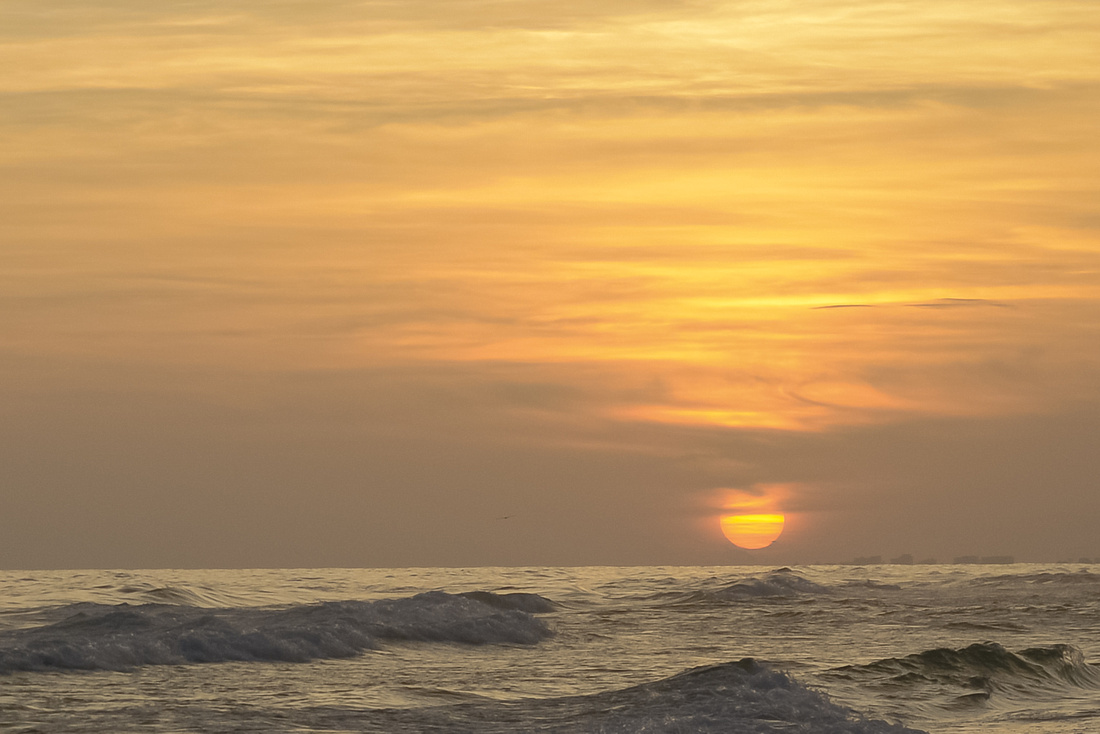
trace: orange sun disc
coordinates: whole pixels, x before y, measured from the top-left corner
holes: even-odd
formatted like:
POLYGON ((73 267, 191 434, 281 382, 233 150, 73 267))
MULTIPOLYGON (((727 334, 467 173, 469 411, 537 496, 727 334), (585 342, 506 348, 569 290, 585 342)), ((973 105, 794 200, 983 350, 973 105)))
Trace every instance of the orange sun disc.
POLYGON ((760 549, 769 546, 780 536, 784 529, 785 517, 781 514, 752 514, 750 515, 729 515, 721 518, 721 528, 723 533, 730 542, 744 549, 760 549))

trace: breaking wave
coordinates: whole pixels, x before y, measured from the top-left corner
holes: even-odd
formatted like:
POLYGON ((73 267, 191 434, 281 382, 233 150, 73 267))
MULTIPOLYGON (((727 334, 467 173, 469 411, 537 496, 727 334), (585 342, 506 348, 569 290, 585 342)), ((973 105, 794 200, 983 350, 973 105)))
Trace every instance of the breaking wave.
POLYGON ((1070 688, 1094 690, 1100 688, 1100 667, 1086 662, 1080 648, 1063 644, 1029 648, 1014 653, 993 642, 982 642, 961 649, 939 648, 899 658, 889 658, 863 665, 849 665, 829 671, 836 677, 859 680, 893 692, 939 699, 946 704, 987 702, 995 696, 1022 697, 1056 693, 1070 688))
POLYGON ((229 592, 198 584, 161 585, 140 581, 132 581, 121 585, 106 585, 98 589, 106 593, 113 593, 118 598, 124 599, 128 602, 145 603, 176 604, 203 607, 234 606, 248 602, 229 592))
POLYGON ((489 606, 501 609, 516 610, 531 613, 549 613, 557 610, 559 605, 538 594, 516 592, 503 594, 481 591, 463 592, 461 596, 481 602, 489 606))
POLYGON ((417 641, 471 644, 508 644, 533 645, 553 634, 547 625, 530 613, 553 610, 551 601, 533 594, 494 594, 481 591, 463 595, 429 592, 406 598, 372 602, 343 601, 275 608, 244 607, 220 609, 161 603, 107 605, 85 602, 55 609, 58 622, 0 633, 0 674, 22 671, 74 670, 128 670, 139 666, 238 661, 305 662, 318 659, 350 657, 379 646, 382 641, 417 641))
POLYGON ((751 578, 737 581, 727 586, 718 593, 720 597, 735 599, 739 598, 784 597, 821 594, 828 592, 828 588, 807 579, 788 569, 781 569, 762 578, 751 578))
POLYGON ((665 593, 660 596, 676 603, 718 603, 741 602, 759 599, 778 599, 828 594, 830 589, 807 578, 788 568, 782 568, 760 577, 755 576, 736 580, 719 588, 680 592, 665 593))
POLYGON ((809 689, 786 674, 777 672, 748 657, 739 661, 691 669, 677 675, 628 688, 587 695, 510 702, 474 703, 400 710, 315 709, 303 713, 300 724, 325 729, 347 728, 362 731, 476 731, 486 734, 498 734, 534 730, 559 734, 594 732, 605 734, 634 734, 640 732, 689 732, 700 734, 773 734, 777 732, 812 732, 816 734, 919 734, 918 730, 862 716, 829 700, 825 695, 809 689))
POLYGON ((749 657, 739 661, 696 668, 668 678, 622 690, 587 697, 576 703, 588 713, 612 711, 597 727, 578 727, 582 730, 624 733, 647 731, 736 732, 747 734, 761 734, 779 731, 804 731, 825 734, 899 734, 916 731, 883 721, 866 719, 853 711, 833 703, 824 695, 806 687, 786 674, 775 671, 749 657))

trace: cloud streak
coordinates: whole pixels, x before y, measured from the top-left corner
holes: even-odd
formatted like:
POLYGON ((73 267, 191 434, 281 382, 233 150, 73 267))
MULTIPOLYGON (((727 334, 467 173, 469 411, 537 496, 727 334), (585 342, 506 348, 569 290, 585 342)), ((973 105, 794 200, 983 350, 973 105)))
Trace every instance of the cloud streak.
MULTIPOLYGON (((535 532, 533 562, 661 560, 630 537, 656 537, 678 559, 728 560, 697 527, 696 499, 718 488, 792 483, 792 508, 862 516, 861 539, 885 538, 906 507, 933 529, 934 508, 915 499, 919 482, 942 481, 941 502, 964 485, 916 465, 945 447, 936 429, 976 448, 985 477, 999 477, 994 447, 965 432, 985 426, 1011 452, 1052 446, 1027 420, 1062 435, 1075 420, 1066 406, 1095 404, 1100 347, 1099 165, 1100 25, 1090 2, 869 3, 544 3, 455 2, 197 3, 160 8, 128 0, 45 5, 17 0, 0 9, 0 65, 21 71, 0 80, 0 359, 8 430, 28 532, 45 532, 46 507, 71 502, 70 531, 99 496, 132 521, 209 502, 225 510, 224 532, 273 491, 260 525, 273 535, 304 512, 314 525, 294 537, 301 553, 335 515, 308 503, 314 491, 342 518, 368 514, 396 553, 370 546, 384 562, 441 562, 431 549, 462 545, 470 562, 507 562, 535 532), (454 512, 477 534, 475 517, 544 517, 493 552, 445 524, 454 512), (628 530, 554 551, 577 499, 605 526, 637 508, 628 530), (424 516, 441 540, 434 547, 409 518, 424 516), (157 465, 180 474, 155 493, 157 465), (894 457, 912 477, 905 485, 884 457, 894 457), (53 463, 58 440, 72 466, 53 463), (886 509, 876 514, 874 475, 886 509)), ((351 520, 314 563, 357 563, 351 520)), ((1066 506, 1091 509, 1078 475, 1050 470, 1070 487, 1066 506)), ((996 492, 988 485, 963 503, 970 519, 996 492)), ((818 533, 819 548, 862 555, 879 550, 828 542, 818 533)), ((1075 472, 1092 467, 1075 448, 1075 472)))

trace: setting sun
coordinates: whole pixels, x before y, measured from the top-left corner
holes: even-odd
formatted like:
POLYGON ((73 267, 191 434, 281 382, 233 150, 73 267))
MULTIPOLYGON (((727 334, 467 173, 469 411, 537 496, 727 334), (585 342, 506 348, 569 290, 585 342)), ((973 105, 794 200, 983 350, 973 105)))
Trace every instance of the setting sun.
POLYGON ((729 541, 741 548, 751 550, 764 548, 772 544, 783 533, 785 518, 783 514, 753 514, 749 515, 729 515, 721 518, 721 530, 729 541))

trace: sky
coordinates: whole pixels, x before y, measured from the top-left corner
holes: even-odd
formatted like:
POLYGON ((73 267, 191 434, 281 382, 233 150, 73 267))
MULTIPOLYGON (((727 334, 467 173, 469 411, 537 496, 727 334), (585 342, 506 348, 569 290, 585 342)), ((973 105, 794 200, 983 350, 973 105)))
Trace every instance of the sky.
POLYGON ((833 563, 864 556, 1014 555, 1020 561, 1100 560, 1100 17, 1094 1, 670 0, 231 0, 155 3, 132 0, 6 0, 0 7, 0 283, 0 568, 88 568, 833 563), (740 550, 723 537, 719 518, 734 511, 785 514, 785 533, 765 550, 740 550))

